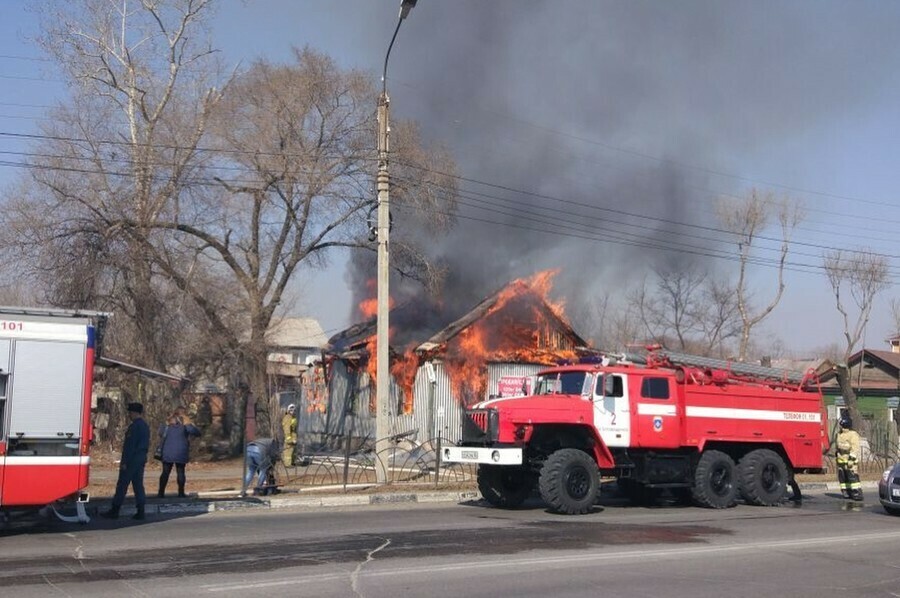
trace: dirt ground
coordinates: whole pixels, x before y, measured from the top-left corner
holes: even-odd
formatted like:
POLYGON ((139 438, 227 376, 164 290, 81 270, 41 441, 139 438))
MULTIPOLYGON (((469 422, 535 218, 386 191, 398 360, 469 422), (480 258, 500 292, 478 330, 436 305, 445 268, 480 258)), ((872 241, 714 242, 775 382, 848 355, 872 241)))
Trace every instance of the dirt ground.
MULTIPOLYGON (((243 459, 239 457, 214 461, 198 459, 189 463, 186 468, 186 492, 191 493, 217 491, 239 491, 241 487, 241 478, 243 470, 243 459)), ((96 449, 91 456, 90 484, 87 489, 93 498, 111 497, 114 492, 118 473, 118 453, 96 449)), ((158 487, 158 480, 161 473, 161 462, 151 459, 146 466, 144 479, 146 492, 151 496, 155 495, 158 487)), ((167 494, 174 495, 178 491, 173 468, 167 487, 167 494)))

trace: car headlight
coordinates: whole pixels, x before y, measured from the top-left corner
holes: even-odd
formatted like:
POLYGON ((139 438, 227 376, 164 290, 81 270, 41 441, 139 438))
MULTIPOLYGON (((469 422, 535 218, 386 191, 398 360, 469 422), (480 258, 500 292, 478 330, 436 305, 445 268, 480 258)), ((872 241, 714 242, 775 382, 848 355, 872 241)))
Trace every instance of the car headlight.
POLYGON ((882 481, 886 483, 888 480, 893 468, 889 468, 889 469, 884 470, 882 477, 882 481))

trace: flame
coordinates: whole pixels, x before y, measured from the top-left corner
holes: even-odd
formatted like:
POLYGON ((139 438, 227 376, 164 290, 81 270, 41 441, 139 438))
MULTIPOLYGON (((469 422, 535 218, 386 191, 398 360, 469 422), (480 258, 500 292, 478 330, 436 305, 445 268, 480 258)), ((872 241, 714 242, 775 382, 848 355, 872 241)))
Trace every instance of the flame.
POLYGON ((368 319, 376 317, 377 313, 377 280, 373 278, 367 280, 366 284, 367 294, 370 297, 362 300, 358 305, 358 310, 363 319, 368 319))
MULTIPOLYGON (((456 399, 466 405, 483 400, 486 394, 486 364, 490 362, 509 362, 548 365, 555 365, 561 361, 577 359, 574 335, 560 326, 560 321, 567 324, 563 301, 552 302, 549 298, 553 279, 560 270, 545 270, 526 278, 514 280, 497 294, 492 304, 482 316, 463 329, 442 347, 442 360, 456 399)), ((413 388, 417 372, 422 360, 414 351, 416 344, 412 343, 400 354, 392 353, 390 371, 403 396, 402 413, 411 413, 413 408, 413 388)), ((366 342, 368 357, 366 368, 371 381, 370 410, 374 412, 375 386, 377 367, 377 339, 374 334, 366 342)), ((359 304, 360 313, 374 313, 375 300, 367 299, 359 304)), ((394 337, 394 327, 389 331, 389 339, 394 337)))
MULTIPOLYGON (((402 413, 407 414, 412 412, 413 406, 413 388, 419 364, 419 357, 414 353, 415 343, 406 348, 402 355, 390 355, 390 372, 395 382, 400 388, 403 394, 402 413)), ((376 409, 375 401, 376 397, 375 388, 377 377, 377 335, 373 335, 366 340, 366 349, 368 356, 366 364, 366 370, 369 376, 371 390, 369 400, 370 413, 374 413, 376 409)), ((377 314, 377 297, 362 300, 358 306, 359 312, 366 318, 375 318, 377 314)), ((376 282, 373 278, 366 282, 370 293, 375 292, 376 282)), ((394 335, 395 329, 392 325, 389 329, 389 344, 394 335)), ((394 307, 394 299, 389 296, 389 310, 394 307)))
POLYGON ((493 304, 481 318, 475 321, 446 343, 444 351, 444 363, 456 399, 468 405, 486 398, 486 366, 487 362, 510 362, 553 365, 562 360, 577 359, 574 338, 560 330, 558 319, 566 322, 563 303, 550 301, 548 294, 552 289, 552 280, 559 270, 546 270, 524 279, 517 279, 499 292, 493 304))

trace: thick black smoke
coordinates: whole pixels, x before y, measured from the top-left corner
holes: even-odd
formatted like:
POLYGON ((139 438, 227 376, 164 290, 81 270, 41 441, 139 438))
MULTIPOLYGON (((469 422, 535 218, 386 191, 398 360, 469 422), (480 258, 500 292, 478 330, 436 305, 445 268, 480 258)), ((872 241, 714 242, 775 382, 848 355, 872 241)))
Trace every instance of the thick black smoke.
MULTIPOLYGON (((391 57, 388 80, 394 118, 416 118, 430 140, 450 147, 465 178, 498 186, 463 181, 459 224, 446 239, 431 240, 432 255, 446 263, 449 275, 441 298, 451 319, 509 280, 548 268, 562 268, 555 289, 573 312, 585 311, 601 292, 635 283, 652 268, 700 261, 712 268, 731 269, 734 264, 712 257, 728 247, 722 234, 687 228, 678 223, 716 226, 710 210, 714 196, 745 193, 755 175, 745 167, 772 148, 877 100, 889 76, 895 85, 900 71, 876 68, 876 64, 897 64, 900 48, 893 40, 899 10, 889 8, 890 16, 862 12, 856 3, 681 1, 640 1, 422 0, 401 28, 391 57)), ((367 43, 377 55, 393 33, 393 2, 377 2, 364 6, 379 27, 367 28, 367 43)), ((361 259, 350 272, 362 299, 375 262, 361 259)))

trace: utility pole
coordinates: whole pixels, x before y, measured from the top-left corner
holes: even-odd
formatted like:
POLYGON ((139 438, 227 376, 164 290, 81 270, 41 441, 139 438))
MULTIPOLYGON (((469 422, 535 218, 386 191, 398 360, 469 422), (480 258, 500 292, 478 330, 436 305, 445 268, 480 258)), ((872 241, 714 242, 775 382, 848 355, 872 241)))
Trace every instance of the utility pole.
POLYGON ((377 195, 377 270, 376 387, 376 480, 380 485, 389 481, 387 474, 388 469, 391 404, 390 389, 389 312, 389 277, 390 273, 389 256, 390 213, 389 186, 389 101, 386 79, 389 56, 401 24, 418 0, 402 0, 398 21, 384 60, 382 92, 379 96, 377 110, 378 132, 377 140, 378 168, 376 181, 377 195))

